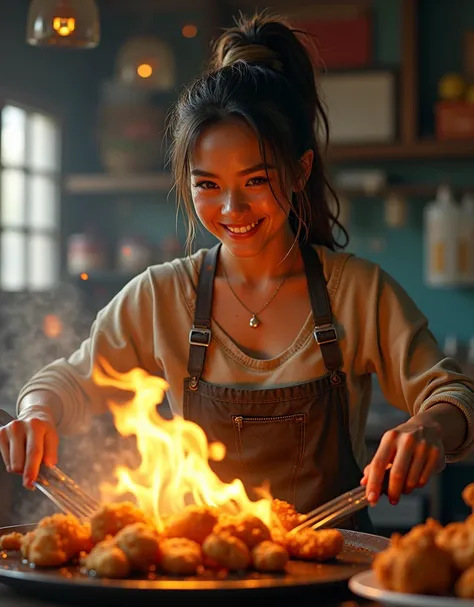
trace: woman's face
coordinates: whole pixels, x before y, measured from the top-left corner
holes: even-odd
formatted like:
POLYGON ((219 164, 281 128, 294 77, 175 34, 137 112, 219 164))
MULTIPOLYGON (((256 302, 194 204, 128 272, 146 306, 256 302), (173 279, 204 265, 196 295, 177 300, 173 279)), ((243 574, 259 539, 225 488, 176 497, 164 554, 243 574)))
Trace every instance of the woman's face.
MULTIPOLYGON (((279 176, 271 165, 265 166, 260 151, 258 140, 251 128, 243 120, 231 119, 209 127, 199 137, 194 148, 191 163, 191 190, 196 213, 206 229, 220 240, 230 253, 238 257, 249 257, 256 256, 272 243, 289 248, 293 239, 288 221, 290 190, 285 193, 281 191, 279 176)), ((269 152, 266 161, 270 162, 269 152)))

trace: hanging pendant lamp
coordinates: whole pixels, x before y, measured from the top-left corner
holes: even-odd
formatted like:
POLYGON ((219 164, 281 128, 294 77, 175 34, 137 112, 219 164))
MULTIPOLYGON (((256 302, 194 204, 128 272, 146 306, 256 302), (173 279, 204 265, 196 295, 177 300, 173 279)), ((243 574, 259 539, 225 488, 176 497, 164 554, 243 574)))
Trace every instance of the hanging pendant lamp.
POLYGON ((93 48, 98 45, 100 38, 100 26, 99 13, 95 0, 32 0, 29 8, 27 24, 27 43, 33 46, 52 46, 74 48, 93 48))
POLYGON ((135 36, 127 40, 118 53, 116 64, 116 68, 118 79, 123 85, 158 91, 170 91, 176 84, 176 63, 174 54, 172 49, 166 42, 152 36, 145 35, 141 36, 135 36))

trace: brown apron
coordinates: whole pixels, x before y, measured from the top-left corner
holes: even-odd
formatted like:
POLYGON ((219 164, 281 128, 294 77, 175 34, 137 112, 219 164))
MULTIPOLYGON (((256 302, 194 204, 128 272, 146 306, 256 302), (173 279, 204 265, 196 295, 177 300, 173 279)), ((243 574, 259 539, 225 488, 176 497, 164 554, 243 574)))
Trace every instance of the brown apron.
MULTIPOLYGON (((343 362, 331 309, 321 262, 317 253, 312 246, 302 246, 302 252, 315 326, 314 337, 320 348, 328 373, 320 378, 299 384, 269 389, 240 389, 208 383, 202 379, 207 348, 211 339, 211 315, 214 279, 220 244, 206 252, 199 276, 194 321, 190 334, 189 377, 184 380, 183 416, 201 426, 210 442, 219 441, 226 446, 226 458, 221 462, 211 464, 217 475, 226 483, 237 477, 242 480, 249 495, 254 496, 253 489, 269 481, 272 496, 294 504, 297 510, 304 513, 345 492, 358 486, 362 475, 353 453, 349 430, 347 394, 345 374, 341 371, 343 362)), ((366 508, 338 526, 369 532, 374 531, 366 508)))

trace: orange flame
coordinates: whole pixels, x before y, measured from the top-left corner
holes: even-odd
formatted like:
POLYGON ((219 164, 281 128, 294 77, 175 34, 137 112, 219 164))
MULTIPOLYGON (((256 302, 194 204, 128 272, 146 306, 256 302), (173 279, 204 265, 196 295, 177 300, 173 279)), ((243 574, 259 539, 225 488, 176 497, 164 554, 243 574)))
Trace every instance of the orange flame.
POLYGON ((117 373, 106 361, 101 360, 102 371, 96 368, 93 375, 96 384, 133 393, 133 397, 125 404, 112 402, 108 403, 117 430, 123 437, 135 435, 141 460, 139 467, 133 470, 123 466, 116 466, 115 473, 118 482, 114 487, 104 484, 101 488, 103 494, 111 491, 115 495, 133 494, 137 503, 155 522, 160 530, 163 526, 163 518, 181 511, 190 503, 213 506, 230 513, 244 512, 256 515, 267 524, 271 524, 271 495, 261 490, 262 498, 256 501, 250 500, 240 479, 235 479, 230 483, 223 483, 209 466, 209 460, 220 461, 225 457, 225 446, 221 443, 208 443, 206 435, 200 426, 179 416, 174 416, 172 420, 163 419, 156 407, 163 402, 168 385, 162 378, 150 375, 146 371, 136 368, 124 374, 117 373))

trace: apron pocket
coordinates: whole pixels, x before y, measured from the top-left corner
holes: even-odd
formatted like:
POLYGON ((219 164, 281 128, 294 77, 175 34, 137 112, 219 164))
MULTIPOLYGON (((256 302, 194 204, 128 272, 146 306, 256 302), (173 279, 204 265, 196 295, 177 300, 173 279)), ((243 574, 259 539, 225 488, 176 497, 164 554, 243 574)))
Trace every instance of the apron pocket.
POLYGON ((252 417, 233 415, 232 418, 237 452, 242 469, 240 477, 244 484, 248 493, 252 497, 253 489, 269 482, 271 494, 275 497, 295 504, 297 480, 301 469, 305 450, 306 415, 302 413, 288 415, 252 417))

